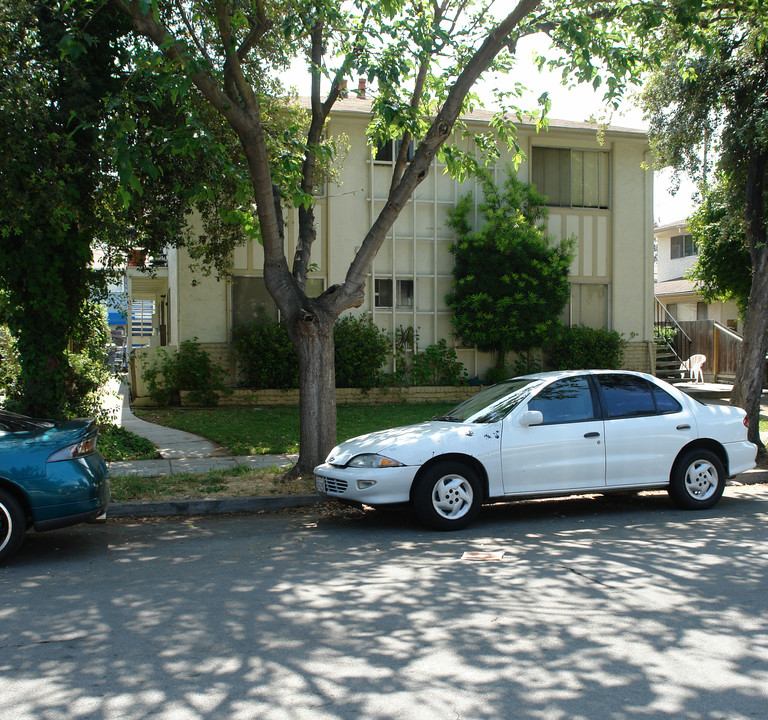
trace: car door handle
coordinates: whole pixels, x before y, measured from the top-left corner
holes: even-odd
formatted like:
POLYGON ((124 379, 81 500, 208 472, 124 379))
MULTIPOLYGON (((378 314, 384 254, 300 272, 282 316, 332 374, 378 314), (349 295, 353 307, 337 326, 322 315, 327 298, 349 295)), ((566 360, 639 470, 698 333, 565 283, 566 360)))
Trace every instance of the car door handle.
POLYGON ((676 427, 677 430, 690 430, 691 428, 692 427, 688 424, 681 424, 676 427))
POLYGON ((584 435, 585 438, 590 438, 599 437, 601 433, 597 432, 589 432, 584 435))

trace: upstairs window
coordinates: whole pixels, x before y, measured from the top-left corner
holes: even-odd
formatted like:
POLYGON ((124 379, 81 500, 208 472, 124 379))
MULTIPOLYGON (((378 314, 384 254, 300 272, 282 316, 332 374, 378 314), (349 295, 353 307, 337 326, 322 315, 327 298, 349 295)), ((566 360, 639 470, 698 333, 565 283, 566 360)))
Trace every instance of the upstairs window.
POLYGON ((375 280, 374 289, 375 308, 393 307, 393 300, 396 300, 396 307, 401 308, 412 308, 414 303, 414 280, 399 279, 395 281, 394 289, 395 293, 393 297, 393 280, 389 278, 380 278, 375 280))
POLYGON ((609 205, 610 173, 610 154, 606 151, 593 151, 535 147, 532 150, 532 180, 538 191, 547 197, 547 205, 562 207, 578 207, 607 209, 609 205))
POLYGON ((673 236, 671 239, 671 248, 670 255, 671 259, 675 259, 680 258, 694 256, 698 254, 696 243, 692 235, 688 234, 683 235, 673 236))
MULTIPOLYGON (((375 164, 390 164, 394 162, 402 144, 402 140, 389 140, 382 145, 378 146, 374 159, 375 164)), ((408 147, 407 161, 412 160, 414 155, 414 144, 411 140, 408 147)))

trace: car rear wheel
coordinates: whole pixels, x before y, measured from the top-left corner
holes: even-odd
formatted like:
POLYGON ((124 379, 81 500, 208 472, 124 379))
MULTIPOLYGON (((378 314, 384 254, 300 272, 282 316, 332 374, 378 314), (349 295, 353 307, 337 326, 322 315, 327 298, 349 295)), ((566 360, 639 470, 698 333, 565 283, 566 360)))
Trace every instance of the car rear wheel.
POLYGON ((420 520, 425 524, 433 528, 443 530, 453 530, 465 527, 475 519, 479 513, 482 502, 482 491, 480 482, 475 472, 462 463, 442 462, 431 467, 419 478, 413 492, 413 507, 420 520))
POLYGON ((17 500, 7 491, 0 490, 0 564, 13 555, 21 544, 26 528, 23 510, 17 500))
POLYGON ((680 457, 676 463, 670 479, 669 494, 677 505, 685 509, 705 509, 713 507, 719 500, 723 493, 725 486, 725 470, 718 456, 709 450, 697 449, 688 452, 680 457))

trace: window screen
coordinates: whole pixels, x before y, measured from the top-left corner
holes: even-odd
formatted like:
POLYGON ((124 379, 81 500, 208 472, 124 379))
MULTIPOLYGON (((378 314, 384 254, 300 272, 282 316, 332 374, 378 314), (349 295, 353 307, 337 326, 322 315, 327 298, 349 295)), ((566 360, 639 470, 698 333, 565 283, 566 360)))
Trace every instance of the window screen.
POLYGON ((609 208, 609 180, 610 154, 605 151, 585 151, 556 148, 548 148, 534 147, 532 153, 532 179, 539 192, 547 197, 547 204, 551 206, 609 208))

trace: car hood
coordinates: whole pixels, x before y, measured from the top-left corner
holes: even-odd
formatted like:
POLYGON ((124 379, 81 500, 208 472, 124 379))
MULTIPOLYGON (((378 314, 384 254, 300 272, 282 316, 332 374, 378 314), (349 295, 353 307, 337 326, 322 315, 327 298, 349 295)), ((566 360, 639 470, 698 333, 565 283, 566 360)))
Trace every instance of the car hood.
POLYGON ((472 438, 481 432, 488 439, 499 439, 498 430, 492 425, 484 426, 442 421, 427 421, 422 423, 379 431, 356 437, 342 443, 333 449, 326 460, 328 464, 340 466, 346 465, 353 457, 365 453, 380 454, 407 465, 419 465, 435 455, 458 450, 463 446, 473 442, 472 438))

